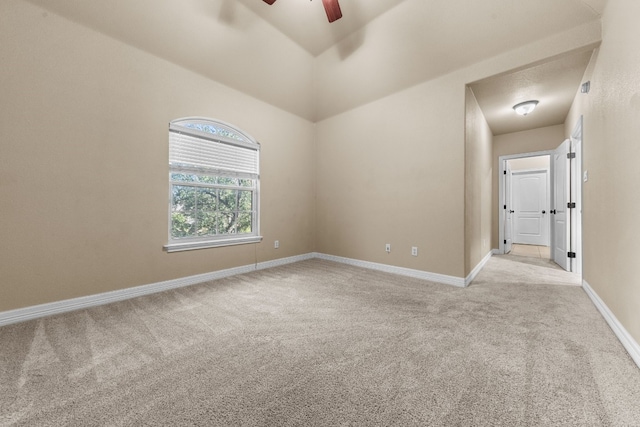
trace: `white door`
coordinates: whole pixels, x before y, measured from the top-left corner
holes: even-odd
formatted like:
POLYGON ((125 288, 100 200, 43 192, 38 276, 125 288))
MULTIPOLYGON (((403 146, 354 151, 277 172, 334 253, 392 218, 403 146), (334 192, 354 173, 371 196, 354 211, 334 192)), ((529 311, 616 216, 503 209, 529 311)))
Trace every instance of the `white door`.
POLYGON ((514 215, 514 233, 513 242, 516 243, 545 246, 549 246, 549 234, 548 181, 548 176, 546 171, 525 172, 513 172, 513 204, 515 212, 514 215))
POLYGON ((570 188, 571 202, 576 201, 576 209, 570 209, 571 213, 570 220, 570 236, 571 238, 570 251, 576 252, 576 257, 571 259, 571 266, 570 271, 582 273, 582 259, 581 255, 582 249, 582 183, 581 150, 582 144, 580 138, 571 137, 571 141, 572 145, 571 152, 576 154, 574 159, 570 161, 570 188))
POLYGON ((552 220, 551 233, 551 254, 553 261, 569 272, 570 266, 568 255, 570 244, 570 233, 568 209, 567 204, 570 199, 569 194, 569 159, 567 155, 570 151, 570 140, 565 140, 555 151, 552 157, 552 163, 551 184, 552 191, 551 216, 552 220))
POLYGON ((513 240, 513 225, 512 216, 513 212, 512 193, 512 176, 511 167, 508 161, 505 161, 505 165, 504 184, 505 193, 504 216, 504 253, 507 254, 511 252, 513 240))

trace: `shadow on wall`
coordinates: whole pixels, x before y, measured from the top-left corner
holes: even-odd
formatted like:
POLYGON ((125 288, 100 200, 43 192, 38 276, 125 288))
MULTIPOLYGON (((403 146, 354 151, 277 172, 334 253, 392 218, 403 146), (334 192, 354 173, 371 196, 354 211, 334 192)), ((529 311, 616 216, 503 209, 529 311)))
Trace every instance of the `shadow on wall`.
POLYGON ((359 28, 359 30, 351 34, 347 37, 341 40, 339 31, 337 30, 340 23, 340 21, 333 22, 331 27, 334 41, 338 45, 336 45, 341 60, 345 60, 358 50, 362 46, 364 42, 366 32, 365 30, 366 26, 358 9, 358 2, 349 3, 349 15, 341 19, 348 19, 354 23, 353 28, 359 28))
POLYGON ((250 20, 247 18, 247 14, 240 15, 237 11, 238 6, 236 0, 221 0, 219 8, 216 2, 205 0, 199 1, 200 11, 203 15, 208 16, 230 27, 240 29, 247 29, 251 24, 250 20))
MULTIPOLYGON (((347 5, 348 10, 343 18, 333 23, 327 23, 330 27, 333 40, 336 45, 341 60, 345 60, 360 48, 364 44, 366 22, 359 10, 358 3, 351 3, 347 5), (340 31, 341 26, 346 24, 347 21, 342 22, 342 20, 348 20, 349 27, 359 29, 345 38, 344 33, 340 31)), ((199 3, 201 14, 211 17, 228 26, 239 29, 247 29, 252 23, 242 17, 237 11, 238 5, 237 0, 222 0, 219 7, 213 2, 205 0, 201 0, 199 3)))

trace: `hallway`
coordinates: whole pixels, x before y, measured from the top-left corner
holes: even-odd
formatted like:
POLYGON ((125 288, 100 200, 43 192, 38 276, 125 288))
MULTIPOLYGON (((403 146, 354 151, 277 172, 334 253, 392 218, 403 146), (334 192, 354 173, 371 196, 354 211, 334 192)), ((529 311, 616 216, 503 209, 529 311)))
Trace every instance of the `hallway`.
POLYGON ((550 259, 550 246, 542 246, 519 244, 513 244, 511 249, 510 255, 522 256, 538 258, 546 259, 550 259))

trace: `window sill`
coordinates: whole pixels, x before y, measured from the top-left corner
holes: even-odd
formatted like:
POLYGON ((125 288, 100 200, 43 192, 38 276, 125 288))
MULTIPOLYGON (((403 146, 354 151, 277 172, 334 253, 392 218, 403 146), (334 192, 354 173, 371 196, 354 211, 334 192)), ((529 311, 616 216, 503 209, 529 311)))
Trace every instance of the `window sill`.
POLYGON ((258 243, 262 240, 262 236, 250 236, 246 237, 238 237, 221 240, 205 241, 194 241, 178 243, 169 243, 162 248, 167 252, 173 252, 193 250, 211 248, 220 247, 254 243, 258 243))

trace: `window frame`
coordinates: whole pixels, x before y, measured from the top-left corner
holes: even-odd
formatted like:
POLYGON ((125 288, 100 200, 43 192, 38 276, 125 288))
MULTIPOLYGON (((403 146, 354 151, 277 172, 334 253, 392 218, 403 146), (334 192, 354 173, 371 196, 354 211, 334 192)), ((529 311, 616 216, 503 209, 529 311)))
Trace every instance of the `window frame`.
POLYGON ((168 220, 168 243, 163 247, 165 251, 171 252, 220 247, 243 244, 258 243, 263 239, 260 233, 260 176, 259 172, 260 154, 260 144, 253 138, 233 125, 216 120, 200 117, 189 117, 171 121, 169 125, 169 149, 171 154, 172 143, 176 144, 173 133, 185 136, 209 143, 237 147, 255 151, 256 161, 255 170, 251 172, 249 177, 247 173, 225 169, 212 170, 188 164, 172 165, 170 156, 168 175, 169 179, 168 220), (174 186, 181 184, 185 186, 235 190, 252 192, 251 233, 214 235, 174 238, 172 233, 173 193, 174 186), (177 181, 171 178, 176 173, 204 176, 226 177, 252 180, 253 185, 249 187, 239 185, 233 186, 227 186, 218 183, 207 184, 185 181, 177 181), (184 126, 186 125, 202 125, 214 128, 217 133, 212 133, 184 126))

